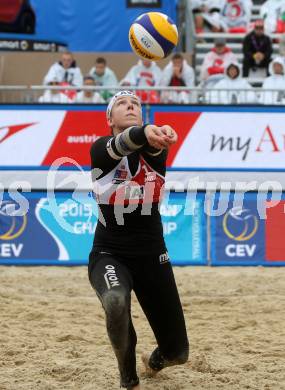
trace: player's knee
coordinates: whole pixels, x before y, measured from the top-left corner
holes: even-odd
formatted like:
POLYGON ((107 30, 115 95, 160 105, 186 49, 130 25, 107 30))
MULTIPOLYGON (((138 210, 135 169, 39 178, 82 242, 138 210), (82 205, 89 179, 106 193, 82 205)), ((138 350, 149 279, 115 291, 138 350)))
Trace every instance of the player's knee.
POLYGON ((107 292, 103 298, 103 305, 106 312, 107 317, 108 317, 113 320, 118 321, 119 321, 122 316, 127 312, 128 308, 128 304, 127 295, 120 291, 118 291, 111 290, 107 292))

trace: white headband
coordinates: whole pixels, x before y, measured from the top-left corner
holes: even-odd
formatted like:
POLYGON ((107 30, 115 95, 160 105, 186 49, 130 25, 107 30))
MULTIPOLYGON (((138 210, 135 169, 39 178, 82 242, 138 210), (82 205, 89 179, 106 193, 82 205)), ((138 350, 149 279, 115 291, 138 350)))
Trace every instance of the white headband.
POLYGON ((110 101, 107 107, 106 114, 107 115, 107 119, 111 118, 110 117, 113 106, 117 99, 122 96, 130 96, 134 97, 141 103, 139 98, 134 92, 125 90, 124 91, 120 91, 113 96, 110 101))

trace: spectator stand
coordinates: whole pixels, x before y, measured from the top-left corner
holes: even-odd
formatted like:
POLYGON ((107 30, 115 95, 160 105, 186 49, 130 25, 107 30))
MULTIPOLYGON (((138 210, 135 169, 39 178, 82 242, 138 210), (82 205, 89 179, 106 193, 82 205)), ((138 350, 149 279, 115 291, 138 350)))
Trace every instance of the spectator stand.
MULTIPOLYGON (((216 33, 208 32, 196 34, 194 26, 194 21, 189 0, 185 0, 186 19, 186 23, 190 25, 187 29, 185 26, 185 47, 193 53, 193 62, 195 73, 196 85, 199 85, 200 81, 200 75, 201 67, 205 54, 213 48, 215 38, 220 37, 226 39, 227 45, 235 54, 240 64, 242 63, 243 54, 242 51, 242 42, 246 34, 242 33, 221 33, 223 32, 216 33)), ((253 24, 256 20, 260 18, 260 9, 263 3, 259 0, 254 0, 251 15, 251 24, 253 24)), ((273 41, 273 57, 277 55, 279 46, 278 44, 281 34, 271 34, 270 36, 273 41)), ((249 77, 248 80, 253 87, 261 87, 265 77, 249 77)))

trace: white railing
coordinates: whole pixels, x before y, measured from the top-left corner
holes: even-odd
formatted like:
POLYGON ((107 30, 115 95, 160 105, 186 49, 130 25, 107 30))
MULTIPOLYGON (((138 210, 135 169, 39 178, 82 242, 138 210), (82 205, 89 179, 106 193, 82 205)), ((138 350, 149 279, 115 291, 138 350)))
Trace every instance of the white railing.
MULTIPOLYGON (((194 87, 190 89, 187 87, 136 87, 132 86, 124 87, 120 86, 110 87, 87 87, 83 86, 79 91, 94 91, 99 96, 105 96, 105 101, 100 97, 100 103, 107 103, 111 96, 118 91, 124 89, 133 90, 140 96, 143 103, 150 104, 226 104, 230 105, 237 104, 258 104, 281 105, 285 104, 285 89, 265 89, 261 88, 243 89, 236 89, 236 90, 194 87)), ((0 104, 17 104, 40 103, 39 98, 47 91, 53 91, 54 95, 50 93, 51 101, 44 100, 44 103, 64 104, 93 103, 89 101, 82 102, 77 100, 78 91, 75 87, 69 86, 51 86, 35 85, 31 86, 18 85, 8 86, 0 86, 0 104), (65 97, 68 96, 68 101, 65 97)))

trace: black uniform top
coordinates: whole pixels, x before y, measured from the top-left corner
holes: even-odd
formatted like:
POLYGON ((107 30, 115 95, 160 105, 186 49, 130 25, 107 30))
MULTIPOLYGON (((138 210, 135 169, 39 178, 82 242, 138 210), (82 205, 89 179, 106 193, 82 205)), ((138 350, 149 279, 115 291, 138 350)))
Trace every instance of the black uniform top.
POLYGON ((166 251, 159 208, 159 202, 161 198, 164 185, 164 180, 166 168, 166 160, 167 154, 165 150, 158 150, 150 147, 144 133, 144 127, 130 127, 115 137, 109 136, 99 138, 90 149, 93 186, 99 209, 99 218, 96 229, 93 245, 93 250, 104 251, 132 258, 135 255, 160 254, 166 251))

